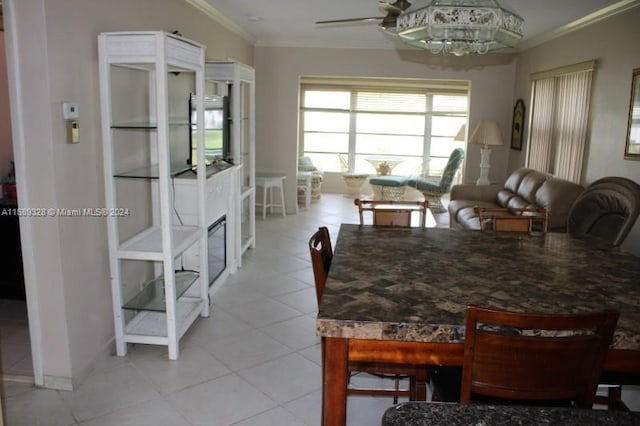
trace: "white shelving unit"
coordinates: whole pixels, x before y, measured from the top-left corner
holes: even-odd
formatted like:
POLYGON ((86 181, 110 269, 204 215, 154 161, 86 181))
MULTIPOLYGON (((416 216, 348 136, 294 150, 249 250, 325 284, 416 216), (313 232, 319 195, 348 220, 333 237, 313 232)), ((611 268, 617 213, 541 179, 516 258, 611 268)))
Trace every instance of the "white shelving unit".
POLYGON ((235 232, 240 243, 236 245, 236 260, 241 267, 242 255, 248 248, 255 248, 255 74, 254 69, 246 65, 233 61, 210 61, 205 64, 205 78, 208 83, 224 84, 231 100, 231 153, 233 164, 239 167, 238 180, 239 195, 237 202, 236 210, 240 216, 236 223, 235 232))
MULTIPOLYGON (((197 318, 209 316, 207 272, 207 240, 204 210, 206 171, 197 170, 197 222, 188 226, 176 224, 173 215, 174 204, 173 179, 182 172, 191 173, 187 165, 188 152, 190 93, 196 93, 196 106, 199 124, 204 122, 204 46, 164 31, 103 33, 98 36, 106 206, 110 213, 107 218, 112 292, 117 355, 126 356, 127 343, 167 345, 170 360, 179 358, 179 340, 197 318), (198 246, 200 260, 198 270, 180 270, 180 259, 185 250, 198 246)), ((204 131, 201 125, 197 130, 198 156, 204 158, 204 131)))

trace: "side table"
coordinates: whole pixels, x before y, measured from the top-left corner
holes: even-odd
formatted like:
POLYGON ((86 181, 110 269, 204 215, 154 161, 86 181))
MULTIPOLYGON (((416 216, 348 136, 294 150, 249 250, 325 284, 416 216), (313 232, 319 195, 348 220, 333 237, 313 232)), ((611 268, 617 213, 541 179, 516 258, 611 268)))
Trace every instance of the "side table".
POLYGON ((348 173, 343 173, 342 177, 345 183, 347 190, 347 195, 351 197, 357 198, 360 196, 362 187, 366 181, 369 175, 368 174, 348 173))

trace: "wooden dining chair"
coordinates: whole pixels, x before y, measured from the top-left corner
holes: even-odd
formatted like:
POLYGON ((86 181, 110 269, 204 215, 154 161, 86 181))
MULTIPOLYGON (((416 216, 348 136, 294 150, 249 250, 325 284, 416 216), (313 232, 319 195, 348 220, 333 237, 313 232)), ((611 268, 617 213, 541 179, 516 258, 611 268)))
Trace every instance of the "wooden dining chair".
MULTIPOLYGON (((412 400, 426 400, 426 383, 428 379, 428 368, 424 366, 402 365, 367 362, 360 362, 348 361, 349 377, 358 373, 367 373, 376 376, 393 379, 394 388, 358 388, 351 386, 347 389, 347 393, 353 395, 390 396, 394 397, 394 404, 398 403, 398 397, 405 396, 412 400), (409 389, 402 389, 399 382, 404 378, 409 378, 409 389)), ((329 231, 327 227, 321 227, 310 237, 309 246, 315 283, 317 302, 319 306, 324 290, 325 284, 332 260, 333 254, 329 231)), ((322 355, 324 361, 324 351, 322 355)))
POLYGON ((598 382, 619 316, 617 310, 582 314, 538 314, 513 312, 468 306, 465 326, 464 353, 459 402, 466 404, 472 401, 500 403, 531 401, 537 405, 560 405, 564 403, 583 408, 591 408, 594 402, 598 382))
POLYGON ((330 238, 330 235, 327 227, 320 227, 311 237, 309 241, 309 247, 314 277, 317 301, 318 305, 319 305, 324 289, 325 284, 333 256, 333 251, 330 238))
POLYGON ((364 212, 371 212, 373 217, 373 225, 380 226, 387 226, 410 227, 413 212, 418 212, 420 216, 419 227, 425 228, 426 224, 426 217, 428 206, 428 201, 406 201, 384 200, 363 200, 356 198, 353 203, 358 207, 359 215, 360 225, 364 225, 364 212))
POLYGON ((524 208, 499 208, 475 207, 474 210, 478 216, 481 230, 487 231, 489 230, 497 232, 517 232, 529 234, 535 231, 540 232, 547 232, 548 224, 548 209, 538 207, 524 208))

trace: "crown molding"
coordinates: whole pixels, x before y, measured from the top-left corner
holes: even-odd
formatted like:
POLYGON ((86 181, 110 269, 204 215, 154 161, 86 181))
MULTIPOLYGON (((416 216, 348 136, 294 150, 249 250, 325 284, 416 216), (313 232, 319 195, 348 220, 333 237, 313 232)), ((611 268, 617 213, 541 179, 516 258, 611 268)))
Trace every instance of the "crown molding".
POLYGON ((640 5, 640 0, 622 0, 567 24, 532 38, 523 42, 517 46, 517 51, 520 52, 527 50, 588 26, 616 15, 624 12, 640 5))
POLYGON ((256 44, 256 39, 234 22, 228 18, 216 9, 206 0, 183 0, 187 3, 206 15, 213 20, 244 39, 252 44, 256 44))
MULTIPOLYGON (((221 13, 206 0, 184 0, 184 1, 227 29, 244 39, 256 47, 281 47, 322 48, 369 49, 402 49, 407 47, 400 46, 396 43, 390 42, 383 47, 376 43, 346 41, 320 42, 316 40, 274 40, 266 41, 257 39, 243 29, 233 21, 221 13)), ((522 42, 515 49, 509 50, 513 53, 522 52, 598 22, 624 12, 640 5, 640 0, 620 0, 606 7, 567 24, 522 42)))
POLYGON ((303 39, 293 40, 274 39, 267 42, 261 41, 257 41, 255 44, 256 47, 293 48, 314 48, 337 49, 360 49, 383 50, 391 50, 398 49, 398 46, 389 41, 384 46, 377 42, 371 42, 347 40, 333 40, 329 42, 322 40, 303 39))

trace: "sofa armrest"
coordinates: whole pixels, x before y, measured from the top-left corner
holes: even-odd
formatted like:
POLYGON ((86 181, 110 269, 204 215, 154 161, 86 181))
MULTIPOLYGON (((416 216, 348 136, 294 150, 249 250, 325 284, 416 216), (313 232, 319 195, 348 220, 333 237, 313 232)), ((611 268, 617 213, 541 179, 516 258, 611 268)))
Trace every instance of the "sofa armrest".
POLYGON ((501 188, 499 185, 477 185, 465 184, 463 185, 456 185, 452 187, 450 195, 450 200, 473 200, 487 202, 495 202, 497 195, 501 188))

